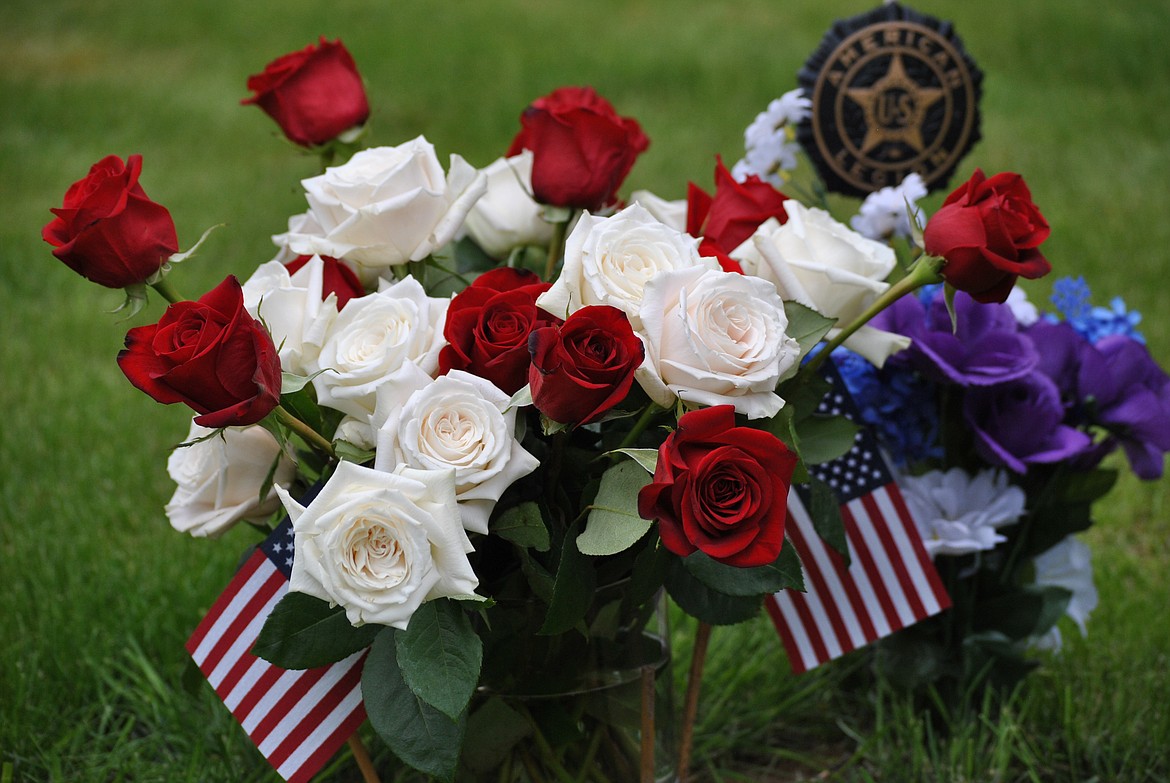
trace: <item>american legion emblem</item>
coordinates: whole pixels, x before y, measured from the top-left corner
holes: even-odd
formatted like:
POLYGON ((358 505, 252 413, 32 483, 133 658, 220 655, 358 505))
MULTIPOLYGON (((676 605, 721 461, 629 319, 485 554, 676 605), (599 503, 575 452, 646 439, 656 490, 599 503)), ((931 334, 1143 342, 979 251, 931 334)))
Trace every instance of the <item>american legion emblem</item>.
POLYGON ((982 74, 965 51, 951 24, 891 2, 869 12, 835 22, 797 76, 805 95, 811 99, 811 112, 797 127, 798 138, 830 190, 857 197, 899 183, 907 174, 917 171, 930 191, 944 187, 960 160, 980 137, 978 106, 981 94, 982 74))

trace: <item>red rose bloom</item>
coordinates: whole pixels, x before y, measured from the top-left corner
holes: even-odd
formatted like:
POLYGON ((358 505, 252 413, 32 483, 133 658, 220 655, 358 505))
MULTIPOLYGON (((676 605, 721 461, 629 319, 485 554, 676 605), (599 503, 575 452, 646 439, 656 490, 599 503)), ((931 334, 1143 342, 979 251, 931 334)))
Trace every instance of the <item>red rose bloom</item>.
POLYGON ((132 384, 162 404, 185 403, 200 414, 194 423, 210 428, 254 424, 278 406, 282 378, 279 357, 269 333, 244 309, 241 285, 234 276, 230 276, 196 302, 180 302, 170 306, 157 324, 131 329, 126 338, 126 348, 118 354, 118 364, 132 384))
POLYGON ((697 550, 724 564, 739 567, 755 567, 775 562, 783 545, 788 493, 797 458, 780 440, 762 430, 735 426, 734 407, 724 405, 691 411, 680 418, 677 429, 660 445, 658 462, 652 482, 641 490, 637 504, 640 517, 657 520, 664 547, 683 558, 697 550))
POLYGON ((530 360, 529 336, 534 329, 561 323, 560 319, 538 308, 535 299, 550 287, 533 272, 500 266, 483 274, 453 299, 448 309, 444 329, 444 336, 448 343, 439 354, 439 374, 445 374, 453 370, 464 370, 487 380, 506 393, 513 394, 528 382, 530 360))
MULTIPOLYGON (((356 274, 343 263, 332 257, 326 256, 319 256, 324 264, 322 284, 322 299, 326 298, 330 293, 337 294, 337 307, 339 311, 352 299, 361 297, 365 295, 365 291, 356 274)), ((294 274, 307 264, 313 256, 301 255, 286 263, 285 267, 290 275, 294 274)))
POLYGON ((244 105, 255 104, 276 121, 285 135, 296 144, 308 147, 323 144, 367 120, 370 112, 364 86, 351 55, 339 40, 331 43, 321 37, 319 45, 309 45, 304 49, 281 56, 267 65, 263 72, 249 77, 246 86, 255 94, 240 101, 244 105))
POLYGON ((120 157, 111 155, 96 163, 85 178, 76 182, 67 190, 62 207, 49 210, 57 216, 42 229, 44 241, 54 246, 53 255, 87 279, 109 288, 120 288, 145 282, 179 249, 174 223, 167 209, 149 199, 139 183, 142 161, 141 155, 130 155, 125 164, 120 157))
POLYGON ((988 179, 978 168, 969 180, 950 194, 940 209, 929 219, 924 231, 925 250, 929 254, 943 257, 946 261, 940 273, 948 283, 983 303, 1003 303, 1020 275, 1031 280, 1041 277, 1051 271, 1051 265, 1038 249, 1050 234, 1049 225, 1032 201, 1030 192, 1020 175, 1008 172, 1000 173, 988 179))
POLYGON ((532 364, 528 376, 535 407, 553 421, 562 423, 585 424, 597 419, 623 399, 631 388, 635 371, 644 360, 644 345, 634 333, 626 315, 616 308, 606 305, 581 307, 560 326, 549 326, 533 331, 529 339, 532 364))
POLYGON ((636 120, 618 116, 610 103, 588 87, 563 87, 533 102, 521 115, 522 129, 514 139, 507 153, 508 158, 527 148, 533 152, 532 188, 537 201, 546 204, 595 211, 613 202, 617 191, 633 166, 636 157, 648 148, 649 142, 636 120))
POLYGON ((782 203, 789 197, 752 174, 742 183, 736 181, 719 157, 715 172, 716 191, 713 197, 691 182, 688 187, 687 202, 687 232, 693 236, 704 238, 704 245, 713 245, 712 251, 721 251, 721 256, 710 251, 703 254, 723 258, 750 237, 763 222, 774 216, 782 225, 788 219, 782 203))

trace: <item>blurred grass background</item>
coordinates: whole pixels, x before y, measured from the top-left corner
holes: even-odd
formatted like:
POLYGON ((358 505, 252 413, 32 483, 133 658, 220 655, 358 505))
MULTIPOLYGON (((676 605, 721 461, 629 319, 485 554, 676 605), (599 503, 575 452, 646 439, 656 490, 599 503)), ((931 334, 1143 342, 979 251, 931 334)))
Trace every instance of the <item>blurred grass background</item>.
MULTIPOLYGON (((297 180, 315 173, 316 159, 298 155, 259 110, 238 105, 247 75, 321 35, 343 38, 365 76, 373 109, 371 143, 396 144, 423 133, 440 149, 484 166, 507 148, 525 104, 561 84, 590 84, 641 123, 653 142, 625 186, 681 199, 688 180, 709 187, 716 153, 731 163, 742 153, 742 128, 773 98, 794 87, 795 72, 834 19, 869 9, 869 3, 682 0, 493 0, 200 1, 6 0, 0 6, 6 53, 0 75, 0 412, 0 781, 268 781, 274 777, 207 688, 183 689, 184 640, 225 581, 248 537, 243 531, 211 544, 174 534, 161 511, 172 489, 163 467, 169 450, 186 433, 186 411, 155 405, 127 384, 113 361, 127 327, 158 317, 159 301, 130 324, 108 315, 121 295, 87 284, 52 258, 39 233, 68 186, 105 154, 143 153, 145 190, 172 211, 185 248, 209 225, 227 223, 175 277, 185 295, 196 297, 231 272, 244 276, 274 253, 268 238, 304 207, 297 180)), ((1142 485, 1126 478, 1103 505, 1091 535, 1101 599, 1086 641, 1065 626, 1066 651, 1032 678, 1007 712, 940 738, 902 703, 849 692, 846 665, 794 679, 767 620, 715 631, 704 691, 696 760, 710 780, 797 780, 825 775, 844 780, 1165 780, 1169 775, 1170 536, 1165 481, 1142 485)), ((1169 219, 1170 25, 1163 0, 984 0, 976 4, 920 0, 915 8, 951 20, 984 71, 983 140, 959 168, 1022 171, 1054 231, 1045 251, 1059 274, 1084 275, 1101 305, 1117 294, 1146 315, 1143 328, 1155 358, 1170 361, 1169 219)), ((354 780, 354 766, 343 755, 327 779, 354 780)), ((676 648, 685 664, 691 627, 676 623, 676 648)), ((1046 303, 1051 280, 1026 286, 1034 302, 1046 303)))

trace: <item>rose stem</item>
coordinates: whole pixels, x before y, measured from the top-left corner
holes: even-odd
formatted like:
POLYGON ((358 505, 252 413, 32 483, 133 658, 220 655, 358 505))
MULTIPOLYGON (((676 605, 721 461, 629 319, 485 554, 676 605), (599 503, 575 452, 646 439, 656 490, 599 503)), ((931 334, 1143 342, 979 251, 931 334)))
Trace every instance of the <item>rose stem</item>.
POLYGON ((173 304, 186 300, 177 291, 171 282, 162 276, 157 282, 150 284, 156 291, 166 299, 169 303, 173 304))
POLYGON ((552 280, 557 263, 562 253, 569 220, 567 217, 565 221, 552 222, 552 235, 549 244, 543 280, 547 282, 552 280))
POLYGON ((641 678, 641 783, 654 783, 655 755, 655 671, 653 666, 642 666, 641 678))
POLYGON ((274 410, 278 420, 302 437, 309 445, 322 451, 331 458, 337 458, 331 443, 313 429, 290 413, 283 406, 278 405, 274 410))
POLYGON ((803 371, 811 374, 815 372, 830 353, 880 312, 903 296, 925 285, 943 281, 939 271, 945 261, 940 257, 923 255, 904 277, 885 291, 859 316, 849 324, 842 328, 836 336, 826 344, 824 348, 805 365, 803 371))
POLYGON ((368 751, 359 736, 355 733, 349 737, 348 742, 350 748, 361 772, 363 780, 367 783, 381 783, 380 779, 370 757, 368 751))
POLYGON ((697 711, 699 693, 711 627, 708 623, 700 622, 697 629, 692 656, 692 661, 685 700, 679 752, 678 783, 688 783, 692 740, 697 711))

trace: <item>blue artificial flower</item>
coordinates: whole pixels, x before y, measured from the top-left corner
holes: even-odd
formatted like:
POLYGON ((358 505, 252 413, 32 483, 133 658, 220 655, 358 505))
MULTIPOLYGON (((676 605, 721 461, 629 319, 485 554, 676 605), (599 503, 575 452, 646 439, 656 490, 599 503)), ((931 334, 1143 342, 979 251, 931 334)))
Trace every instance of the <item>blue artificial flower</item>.
MULTIPOLYGON (((1129 311, 1121 297, 1113 297, 1109 307, 1091 306, 1091 290, 1082 277, 1059 279, 1054 285, 1051 301, 1066 321, 1087 341, 1094 344, 1107 337, 1115 335, 1125 336, 1144 344, 1145 340, 1137 328, 1142 316, 1136 311, 1129 311)), ((1047 319, 1053 323, 1059 320, 1051 316, 1047 319)))
POLYGON ((1072 322, 1087 318, 1090 312, 1090 304, 1091 290, 1083 277, 1065 277, 1055 281, 1051 298, 1053 305, 1066 321, 1072 322))

